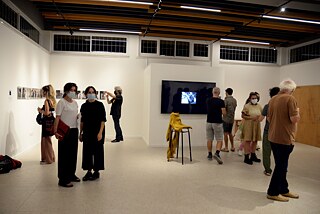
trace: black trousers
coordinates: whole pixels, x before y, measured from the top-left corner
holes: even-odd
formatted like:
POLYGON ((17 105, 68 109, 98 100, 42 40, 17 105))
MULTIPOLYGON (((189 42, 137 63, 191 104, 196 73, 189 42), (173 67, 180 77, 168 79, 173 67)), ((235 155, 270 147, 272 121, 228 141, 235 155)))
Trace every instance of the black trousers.
POLYGON ((58 144, 58 174, 59 182, 63 183, 67 183, 71 182, 73 176, 75 175, 77 163, 78 143, 78 129, 73 127, 65 137, 63 141, 59 141, 58 144))
POLYGON ((122 129, 121 131, 120 122, 120 116, 112 115, 113 120, 114 122, 114 126, 116 134, 116 139, 119 140, 123 140, 122 129))
POLYGON ((280 194, 285 194, 289 192, 287 179, 286 178, 288 166, 288 162, 290 154, 293 150, 294 146, 292 145, 288 145, 278 144, 270 142, 275 162, 275 166, 269 186, 267 193, 268 195, 272 196, 276 196, 280 194))
POLYGON ((95 171, 104 170, 104 135, 102 139, 103 140, 98 141, 95 139, 84 139, 83 144, 83 153, 82 166, 83 170, 91 170, 93 169, 95 171))

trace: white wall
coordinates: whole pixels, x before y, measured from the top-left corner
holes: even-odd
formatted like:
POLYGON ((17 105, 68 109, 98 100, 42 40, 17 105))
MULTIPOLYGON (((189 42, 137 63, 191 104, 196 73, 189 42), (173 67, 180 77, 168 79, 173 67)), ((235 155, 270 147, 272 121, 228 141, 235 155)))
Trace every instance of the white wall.
POLYGON ((286 79, 286 78, 290 78, 295 81, 298 86, 313 85, 320 85, 320 59, 315 59, 313 60, 305 61, 291 64, 283 66, 280 69, 280 81, 286 79))
MULTIPOLYGON (((77 84, 79 90, 85 90, 86 87, 92 85, 98 90, 104 91, 107 90, 113 92, 114 90, 114 86, 121 86, 123 90, 123 98, 124 100, 122 108, 121 126, 123 130, 124 137, 142 137, 142 131, 143 106, 144 84, 144 70, 146 66, 146 60, 137 58, 138 37, 133 36, 128 38, 129 49, 127 57, 111 57, 99 55, 92 56, 81 54, 51 54, 50 73, 50 81, 56 89, 62 90, 65 83, 69 82, 73 82, 77 84)), ((108 114, 106 126, 106 136, 109 138, 114 138, 115 134, 113 126, 113 121, 109 114, 110 112, 110 105, 108 105, 104 102, 108 114)), ((78 103, 80 108, 83 101, 79 100, 78 103)))
POLYGON ((0 25, 0 81, 1 79, 0 89, 2 92, 2 99, 0 107, 0 154, 14 155, 24 151, 34 145, 40 143, 40 134, 41 130, 40 126, 36 123, 35 119, 37 112, 36 108, 43 105, 43 100, 17 100, 17 86, 27 87, 40 88, 49 82, 49 63, 50 57, 49 53, 29 39, 17 32, 17 30, 4 23, 0 25), (12 95, 9 97, 9 91, 12 91, 12 95))

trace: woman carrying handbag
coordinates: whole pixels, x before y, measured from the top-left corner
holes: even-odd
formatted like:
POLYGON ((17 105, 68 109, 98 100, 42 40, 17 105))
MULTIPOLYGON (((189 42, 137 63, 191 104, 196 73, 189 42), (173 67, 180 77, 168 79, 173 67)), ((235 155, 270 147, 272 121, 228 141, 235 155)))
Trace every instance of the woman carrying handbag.
POLYGON ((54 151, 52 145, 51 137, 53 134, 53 125, 54 119, 53 112, 55 109, 56 103, 55 96, 55 92, 52 86, 53 85, 47 85, 43 87, 42 86, 42 91, 43 95, 45 98, 44 104, 42 108, 38 107, 38 112, 42 114, 43 115, 42 120, 42 124, 41 145, 41 159, 40 163, 41 165, 46 164, 50 164, 54 162, 55 162, 55 156, 54 151))

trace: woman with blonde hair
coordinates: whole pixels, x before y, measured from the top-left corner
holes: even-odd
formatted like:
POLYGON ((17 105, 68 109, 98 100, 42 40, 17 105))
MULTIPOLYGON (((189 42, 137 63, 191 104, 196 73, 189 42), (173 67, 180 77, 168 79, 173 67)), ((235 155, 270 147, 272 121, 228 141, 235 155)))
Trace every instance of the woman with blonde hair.
MULTIPOLYGON (((47 124, 42 122, 41 146, 41 159, 40 164, 50 164, 54 162, 55 162, 55 156, 54 151, 52 145, 51 137, 53 133, 47 130, 47 124)), ((52 86, 53 85, 47 85, 42 87, 42 93, 45 98, 44 104, 42 108, 38 107, 38 112, 43 114, 43 121, 47 118, 53 117, 53 112, 55 109, 56 105, 55 92, 52 86)), ((53 128, 53 123, 52 126, 53 128)))

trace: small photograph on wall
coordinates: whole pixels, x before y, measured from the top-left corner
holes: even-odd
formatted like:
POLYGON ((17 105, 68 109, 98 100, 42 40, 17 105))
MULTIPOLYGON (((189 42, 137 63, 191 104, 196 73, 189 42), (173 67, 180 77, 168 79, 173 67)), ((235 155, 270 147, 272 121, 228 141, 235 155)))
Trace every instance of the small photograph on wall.
POLYGON ((79 95, 81 95, 79 99, 86 99, 85 92, 86 91, 81 91, 83 92, 79 95))
POLYGON ((31 88, 24 88, 25 90, 25 99, 30 99, 31 95, 31 88))
POLYGON ((37 97, 37 89, 35 88, 30 88, 30 97, 28 98, 32 99, 36 99, 37 97))
POLYGON ((106 95, 105 91, 99 91, 98 95, 96 96, 99 97, 100 100, 105 100, 106 99, 105 96, 106 95))
POLYGON ((56 90, 56 99, 61 99, 63 97, 63 93, 62 90, 56 90))
POLYGON ((22 87, 17 87, 17 99, 22 99, 23 89, 22 87))
POLYGON ((36 99, 41 99, 42 97, 42 89, 36 89, 36 99))

